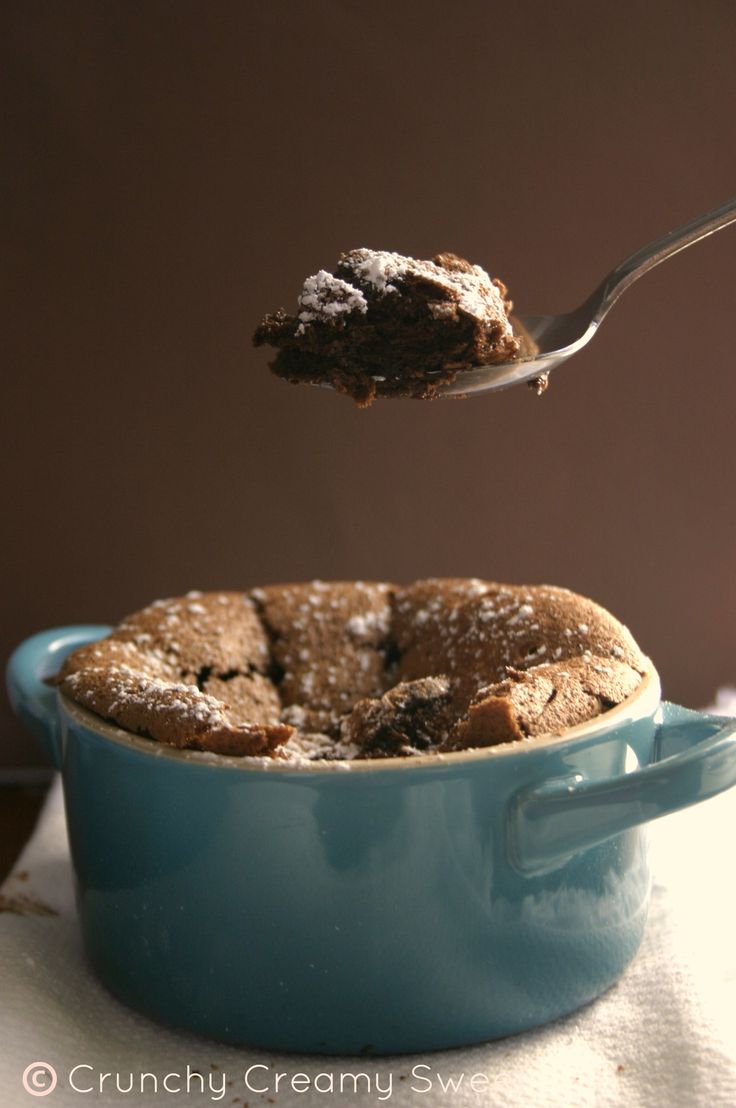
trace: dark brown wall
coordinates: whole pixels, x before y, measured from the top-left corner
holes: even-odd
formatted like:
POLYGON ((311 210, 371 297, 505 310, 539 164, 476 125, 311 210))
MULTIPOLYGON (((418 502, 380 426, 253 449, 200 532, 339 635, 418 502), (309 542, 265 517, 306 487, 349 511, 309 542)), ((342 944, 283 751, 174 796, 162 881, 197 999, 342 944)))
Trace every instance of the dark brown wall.
MULTIPOLYGON (((295 2, 19 1, 5 5, 6 101, 10 106, 10 291, 3 407, 6 504, 3 650, 45 625, 114 619, 159 595, 283 579, 475 574, 501 579, 565 584, 595 597, 624 619, 659 665, 668 695, 694 705, 709 700, 717 684, 736 681, 736 513, 733 506, 735 367, 736 227, 670 261, 626 295, 590 349, 558 372, 541 400, 522 389, 471 402, 386 402, 367 412, 332 394, 287 386, 268 375, 266 351, 252 351, 249 336, 263 311, 293 303, 302 279, 349 247, 368 245, 425 256, 446 248, 465 254, 506 278, 521 310, 562 311, 580 302, 608 269, 642 243, 735 193, 736 7, 728 0, 656 0, 618 5, 570 2, 295 2)), ((0 763, 31 763, 40 755, 9 719, 3 721, 0 763)))

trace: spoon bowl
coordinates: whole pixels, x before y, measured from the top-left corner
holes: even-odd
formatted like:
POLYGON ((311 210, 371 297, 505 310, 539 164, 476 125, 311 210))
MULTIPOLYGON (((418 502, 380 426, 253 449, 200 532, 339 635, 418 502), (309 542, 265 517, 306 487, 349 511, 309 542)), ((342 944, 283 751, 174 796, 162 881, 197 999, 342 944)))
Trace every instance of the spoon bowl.
POLYGON ((525 345, 531 351, 510 361, 477 367, 460 372, 454 380, 441 388, 437 394, 444 397, 460 397, 507 388, 525 382, 540 393, 546 388, 546 379, 551 370, 574 354, 591 340, 597 329, 599 321, 591 320, 580 310, 563 315, 514 316, 514 330, 525 335, 526 342, 522 342, 522 352, 525 345))

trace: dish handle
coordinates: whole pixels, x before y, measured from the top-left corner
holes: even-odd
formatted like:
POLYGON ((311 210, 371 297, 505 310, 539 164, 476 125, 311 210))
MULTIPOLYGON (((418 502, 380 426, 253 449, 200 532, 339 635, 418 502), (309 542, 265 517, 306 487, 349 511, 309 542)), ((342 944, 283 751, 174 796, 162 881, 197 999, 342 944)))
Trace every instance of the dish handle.
POLYGON ((518 871, 528 876, 556 868, 573 855, 628 829, 709 798, 736 784, 736 718, 714 716, 662 703, 650 762, 634 771, 602 780, 589 780, 578 774, 549 780, 542 785, 517 793, 511 802, 508 819, 508 845, 510 861, 518 871))
POLYGON ((58 713, 56 703, 56 690, 45 681, 57 672, 66 656, 75 649, 109 634, 111 627, 103 625, 82 625, 51 629, 33 635, 18 646, 9 659, 6 676, 10 701, 18 717, 39 741, 57 769, 61 768, 61 750, 58 713))

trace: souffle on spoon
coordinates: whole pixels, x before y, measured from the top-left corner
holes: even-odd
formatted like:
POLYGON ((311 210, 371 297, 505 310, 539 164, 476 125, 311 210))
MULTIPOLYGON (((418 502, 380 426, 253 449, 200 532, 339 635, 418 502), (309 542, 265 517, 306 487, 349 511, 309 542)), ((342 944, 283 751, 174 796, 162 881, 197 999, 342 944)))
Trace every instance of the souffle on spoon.
POLYGON ((265 316, 255 333, 253 342, 277 347, 271 370, 287 381, 325 386, 353 397, 362 407, 379 397, 407 397, 425 399, 441 396, 470 396, 524 382, 543 392, 549 372, 589 343, 610 308, 630 285, 665 259, 736 220, 736 198, 647 245, 616 267, 577 310, 561 315, 512 315, 512 304, 503 281, 453 253, 443 253, 428 261, 389 252, 358 248, 342 255, 333 272, 322 270, 305 280, 294 315, 281 310, 265 316))

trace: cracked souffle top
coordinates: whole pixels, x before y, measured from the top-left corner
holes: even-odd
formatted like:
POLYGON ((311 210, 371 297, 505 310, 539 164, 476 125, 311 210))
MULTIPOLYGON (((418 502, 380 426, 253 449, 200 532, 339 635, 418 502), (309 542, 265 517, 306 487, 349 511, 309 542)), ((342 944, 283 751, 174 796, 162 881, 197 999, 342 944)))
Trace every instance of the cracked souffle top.
POLYGON ((507 361, 520 352, 509 317, 512 306, 505 285, 497 278, 491 279, 483 269, 451 253, 438 254, 431 262, 388 252, 358 249, 342 254, 333 273, 323 270, 307 278, 299 295, 296 315, 280 310, 265 317, 253 336, 255 345, 269 344, 279 350, 270 368, 279 376, 295 383, 327 384, 352 397, 363 407, 379 396, 433 397, 439 386, 451 382, 461 369, 507 361))
POLYGON ((518 742, 561 731, 603 713, 634 692, 649 664, 626 628, 595 602, 553 586, 512 586, 472 579, 428 579, 403 587, 382 583, 351 582, 275 585, 246 592, 191 593, 181 598, 159 601, 122 621, 107 638, 78 649, 68 656, 54 681, 66 696, 122 728, 170 746, 237 756, 260 756, 294 762, 408 756, 518 742))

